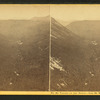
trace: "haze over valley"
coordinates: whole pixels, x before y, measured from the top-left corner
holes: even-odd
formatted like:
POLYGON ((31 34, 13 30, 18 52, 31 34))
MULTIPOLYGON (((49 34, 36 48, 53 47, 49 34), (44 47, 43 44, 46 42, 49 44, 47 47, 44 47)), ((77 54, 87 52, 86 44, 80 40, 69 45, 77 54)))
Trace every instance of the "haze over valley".
POLYGON ((48 78, 49 60, 49 33, 50 33, 49 29, 50 25, 49 16, 45 17, 43 17, 40 19, 37 18, 37 22, 34 18, 30 20, 0 20, 0 48, 1 46, 0 53, 0 75, 0 90, 13 90, 15 91, 20 90, 18 91, 25 90, 48 90, 48 78))

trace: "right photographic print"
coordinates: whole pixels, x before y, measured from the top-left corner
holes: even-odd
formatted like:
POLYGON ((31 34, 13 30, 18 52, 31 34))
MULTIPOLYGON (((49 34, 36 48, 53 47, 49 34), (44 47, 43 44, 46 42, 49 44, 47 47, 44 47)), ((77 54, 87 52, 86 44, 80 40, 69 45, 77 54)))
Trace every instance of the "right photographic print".
POLYGON ((99 91, 100 89, 100 6, 92 5, 50 5, 51 25, 51 38, 50 36, 51 40, 50 67, 50 90, 53 91, 99 91))

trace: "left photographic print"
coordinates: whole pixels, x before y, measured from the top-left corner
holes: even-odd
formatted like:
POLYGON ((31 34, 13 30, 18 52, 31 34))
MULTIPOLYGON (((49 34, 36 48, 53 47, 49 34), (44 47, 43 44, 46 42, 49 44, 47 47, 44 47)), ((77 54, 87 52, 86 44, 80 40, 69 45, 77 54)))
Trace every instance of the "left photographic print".
POLYGON ((4 5, 0 5, 0 91, 48 91, 49 87, 49 47, 50 29, 50 7, 47 5, 4 5))

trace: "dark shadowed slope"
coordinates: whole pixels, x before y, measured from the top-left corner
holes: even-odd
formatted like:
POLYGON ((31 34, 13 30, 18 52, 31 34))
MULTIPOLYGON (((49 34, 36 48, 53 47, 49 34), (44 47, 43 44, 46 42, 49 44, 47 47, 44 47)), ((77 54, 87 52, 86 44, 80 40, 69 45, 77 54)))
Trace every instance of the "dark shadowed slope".
POLYGON ((39 91, 44 90, 42 91, 48 90, 48 83, 49 61, 49 43, 50 27, 49 17, 47 18, 43 17, 42 19, 46 19, 44 20, 35 21, 34 19, 28 20, 4 20, 0 21, 0 32, 3 36, 5 38, 1 38, 0 36, 0 48, 1 46, 0 53, 0 62, 0 90, 6 90, 13 91, 11 90, 18 91, 39 91))
POLYGON ((100 44, 96 45, 92 43, 90 42, 92 41, 85 40, 77 35, 76 35, 72 32, 60 24, 54 19, 52 17, 51 22, 51 59, 51 90, 67 90, 65 91, 72 90, 100 90, 100 85, 99 87, 100 80, 100 76, 99 78, 100 72, 99 74, 100 70, 99 65, 100 65, 99 60, 100 60, 98 54, 96 53, 100 53, 97 51, 100 50, 99 48, 100 44))

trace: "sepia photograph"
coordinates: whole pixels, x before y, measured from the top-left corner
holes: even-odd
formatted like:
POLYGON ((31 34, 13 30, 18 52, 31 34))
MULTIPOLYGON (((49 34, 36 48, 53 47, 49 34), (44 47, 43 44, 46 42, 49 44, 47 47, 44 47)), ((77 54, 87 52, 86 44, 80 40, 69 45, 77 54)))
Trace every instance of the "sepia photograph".
POLYGON ((0 91, 47 91, 49 87, 49 46, 50 26, 49 14, 50 10, 48 5, 43 6, 37 5, 38 6, 28 5, 0 5, 0 51, 0 91))
POLYGON ((33 91, 31 92, 37 91, 41 91, 50 93, 54 91, 65 91, 63 92, 70 91, 100 91, 100 61, 100 5, 55 5, 49 4, 41 5, 43 4, 37 5, 30 4, 32 5, 24 4, 15 5, 0 5, 0 62, 0 91, 33 91))
POLYGON ((51 72, 50 76, 51 82, 50 81, 51 90, 54 91, 100 91, 100 85, 99 87, 100 81, 100 35, 100 5, 56 5, 52 5, 50 6, 51 22, 51 66, 51 72))

